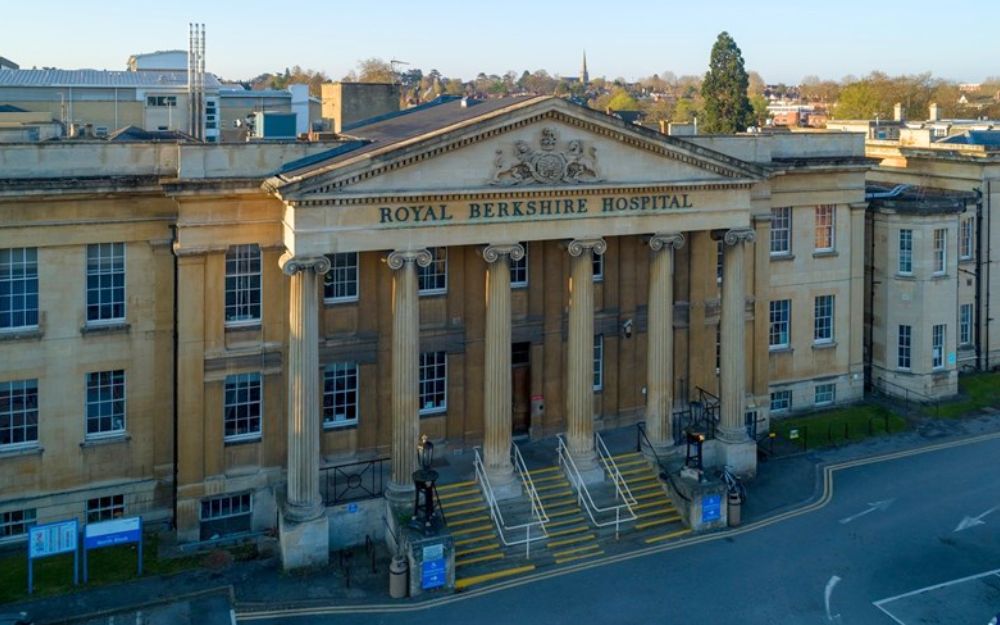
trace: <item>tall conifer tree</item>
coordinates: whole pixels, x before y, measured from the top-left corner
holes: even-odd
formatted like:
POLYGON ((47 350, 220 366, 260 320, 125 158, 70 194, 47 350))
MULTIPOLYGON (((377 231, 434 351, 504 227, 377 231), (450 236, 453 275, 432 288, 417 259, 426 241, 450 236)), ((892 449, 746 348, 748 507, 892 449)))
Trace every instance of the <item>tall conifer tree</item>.
POLYGON ((748 94, 749 81, 740 49, 727 32, 722 32, 713 46, 710 59, 710 68, 705 77, 702 87, 702 96, 704 100, 703 116, 699 125, 701 130, 708 134, 730 134, 744 131, 755 123, 753 108, 749 101, 748 94))

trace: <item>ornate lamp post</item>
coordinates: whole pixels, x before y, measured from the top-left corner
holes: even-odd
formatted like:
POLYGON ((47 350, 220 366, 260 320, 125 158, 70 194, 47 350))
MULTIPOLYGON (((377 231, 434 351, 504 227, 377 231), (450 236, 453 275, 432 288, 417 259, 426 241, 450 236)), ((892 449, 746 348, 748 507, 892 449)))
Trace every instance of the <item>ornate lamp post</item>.
POLYGON ((443 521, 435 506, 435 483, 439 476, 437 472, 431 469, 434 452, 434 446, 427 435, 423 435, 417 448, 418 458, 421 468, 412 474, 415 487, 415 496, 413 517, 410 523, 411 528, 420 531, 429 536, 435 533, 439 528, 443 521))

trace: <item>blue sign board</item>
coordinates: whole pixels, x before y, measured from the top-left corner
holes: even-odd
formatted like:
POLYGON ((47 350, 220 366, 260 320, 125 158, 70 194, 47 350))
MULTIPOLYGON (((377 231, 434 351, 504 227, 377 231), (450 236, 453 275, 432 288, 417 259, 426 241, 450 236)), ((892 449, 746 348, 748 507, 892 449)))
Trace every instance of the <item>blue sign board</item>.
POLYGON ((443 545, 432 545, 423 548, 422 577, 422 588, 425 590, 441 587, 446 584, 446 561, 444 557, 444 549, 443 545))
POLYGON ((711 495, 702 497, 702 523, 706 523, 718 520, 721 518, 721 495, 711 495))
POLYGON ((90 524, 86 525, 84 529, 83 563, 84 577, 84 583, 88 582, 88 550, 131 543, 138 543, 138 575, 142 575, 143 548, 142 537, 142 517, 128 517, 90 524))

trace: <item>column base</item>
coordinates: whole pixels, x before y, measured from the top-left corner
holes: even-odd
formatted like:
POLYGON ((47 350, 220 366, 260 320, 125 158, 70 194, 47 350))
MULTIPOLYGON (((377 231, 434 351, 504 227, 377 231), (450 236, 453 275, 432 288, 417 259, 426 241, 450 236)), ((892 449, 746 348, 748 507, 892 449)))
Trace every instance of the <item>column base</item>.
POLYGON ((716 439, 718 455, 716 464, 728 467, 730 472, 742 477, 751 478, 756 475, 757 463, 757 441, 747 438, 739 442, 731 442, 721 438, 716 439))
POLYGON ((644 447, 642 451, 644 457, 655 464, 658 458, 663 465, 669 465, 672 460, 677 456, 683 455, 685 449, 681 446, 675 445, 672 440, 668 440, 660 442, 650 442, 651 449, 644 447))
POLYGON ((329 521, 326 513, 313 520, 301 522, 289 520, 284 513, 279 516, 279 541, 283 569, 288 570, 326 566, 329 562, 329 521))
POLYGON ((487 467, 486 474, 491 489, 496 500, 498 501, 512 499, 519 497, 522 491, 520 481, 515 474, 512 467, 508 467, 504 469, 491 470, 487 467))

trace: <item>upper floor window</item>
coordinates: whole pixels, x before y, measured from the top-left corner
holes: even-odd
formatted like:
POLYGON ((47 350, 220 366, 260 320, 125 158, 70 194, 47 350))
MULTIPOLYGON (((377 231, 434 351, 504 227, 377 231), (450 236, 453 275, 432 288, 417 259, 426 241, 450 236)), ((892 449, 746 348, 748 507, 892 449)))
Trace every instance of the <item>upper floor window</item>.
POLYGON ((819 343, 829 343, 833 341, 834 335, 834 295, 824 295, 815 297, 814 316, 814 342, 819 343))
POLYGON ((973 304, 961 304, 959 311, 959 342, 963 345, 968 345, 972 343, 973 308, 973 304))
POLYGON ((418 267, 418 290, 421 295, 443 294, 447 292, 448 282, 448 251, 446 247, 433 247, 428 250, 432 257, 431 263, 426 267, 418 267))
POLYGON ((593 353, 593 365, 594 369, 593 378, 593 390, 598 391, 603 390, 603 335, 599 334, 594 336, 593 353))
POLYGON ((227 376, 225 381, 224 406, 224 441, 250 440, 259 439, 261 435, 262 405, 262 382, 260 373, 247 373, 227 376))
POLYGON ((38 324, 38 291, 37 248, 13 248, 11 249, 0 249, 0 331, 37 328, 38 324))
POLYGON ((947 229, 936 229, 934 232, 933 255, 933 271, 935 275, 941 275, 946 273, 947 269, 947 229))
POLYGON ((820 205, 815 207, 815 251, 833 251, 835 244, 835 205, 820 205))
POLYGON ((769 344, 770 348, 775 349, 788 347, 790 343, 790 308, 791 300, 775 300, 770 302, 770 321, 769 344))
POLYGON ((86 434, 87 438, 110 436, 124 434, 126 427, 125 421, 126 413, 126 379, 124 370, 114 370, 108 371, 87 373, 86 418, 86 434))
POLYGON ((723 280, 724 272, 725 244, 723 239, 719 239, 716 243, 716 280, 717 284, 722 284, 723 280))
POLYGON ((420 354, 419 373, 419 414, 429 414, 447 411, 447 353, 443 351, 425 352, 420 354))
POLYGON ((324 276, 324 302, 329 303, 352 302, 358 301, 358 252, 351 252, 326 255, 331 263, 331 268, 324 276))
POLYGON ((971 259, 973 247, 973 220, 970 218, 961 221, 959 240, 959 255, 960 259, 971 259))
POLYGON ((324 427, 334 427, 357 424, 358 416, 358 370, 356 362, 339 362, 327 366, 324 371, 323 419, 324 427))
POLYGON ((598 282, 603 281, 604 275, 604 256, 600 255, 595 252, 592 252, 592 263, 593 281, 598 282))
POLYGON ((942 324, 932 326, 932 369, 943 369, 945 361, 944 353, 945 349, 945 345, 946 325, 942 324))
POLYGON ((777 208, 772 208, 771 233, 771 245, 770 254, 773 256, 787 255, 791 253, 791 233, 792 211, 791 207, 779 207, 777 208))
POLYGON ((148 95, 146 98, 146 107, 173 107, 177 106, 177 96, 153 95, 148 95))
POLYGON ((905 275, 912 275, 913 243, 913 231, 910 229, 900 229, 899 234, 898 273, 905 275))
POLYGON ((87 322, 117 322, 125 320, 125 243, 104 243, 87 245, 87 322))
POLYGON ((528 286, 528 253, 529 247, 527 242, 520 243, 524 250, 524 256, 519 260, 510 259, 510 283, 512 288, 524 288, 528 286))
POLYGON ((908 370, 911 368, 912 344, 912 326, 906 325, 900 325, 898 328, 897 353, 897 367, 902 370, 908 370))
POLYGON ((225 265, 225 321, 227 325, 253 324, 261 320, 261 293, 261 251, 257 244, 230 246, 227 251, 225 265))
POLYGON ((38 441, 38 387, 36 379, 4 382, 0 382, 0 450, 36 446, 38 441))

